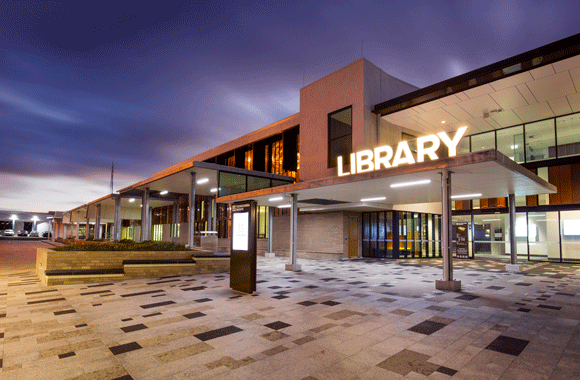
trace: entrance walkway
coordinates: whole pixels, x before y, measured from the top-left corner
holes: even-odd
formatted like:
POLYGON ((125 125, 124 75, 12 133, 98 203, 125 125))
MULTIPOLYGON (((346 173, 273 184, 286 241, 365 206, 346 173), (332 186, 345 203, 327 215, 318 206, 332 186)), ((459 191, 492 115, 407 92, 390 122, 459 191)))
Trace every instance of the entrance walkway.
POLYGON ((533 264, 527 274, 504 273, 498 263, 483 261, 457 262, 455 277, 462 280, 464 293, 445 293, 434 289, 434 281, 443 273, 434 261, 355 261, 331 262, 299 260, 304 272, 288 272, 283 269, 288 260, 258 258, 258 293, 252 296, 236 294, 229 289, 229 275, 219 274, 133 280, 111 283, 42 287, 31 271, 0 276, 0 375, 1 379, 285 379, 396 379, 400 378, 459 379, 577 379, 580 368, 580 266, 556 264, 533 264))

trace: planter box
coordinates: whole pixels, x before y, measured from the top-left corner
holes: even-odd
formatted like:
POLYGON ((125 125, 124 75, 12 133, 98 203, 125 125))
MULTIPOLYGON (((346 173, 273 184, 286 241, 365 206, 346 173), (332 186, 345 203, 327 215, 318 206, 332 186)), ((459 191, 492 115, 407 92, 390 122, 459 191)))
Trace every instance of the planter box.
POLYGON ((205 253, 203 258, 195 258, 196 251, 56 251, 44 248, 37 248, 36 273, 44 285, 50 285, 105 281, 177 275, 229 272, 229 256, 213 256, 205 253))

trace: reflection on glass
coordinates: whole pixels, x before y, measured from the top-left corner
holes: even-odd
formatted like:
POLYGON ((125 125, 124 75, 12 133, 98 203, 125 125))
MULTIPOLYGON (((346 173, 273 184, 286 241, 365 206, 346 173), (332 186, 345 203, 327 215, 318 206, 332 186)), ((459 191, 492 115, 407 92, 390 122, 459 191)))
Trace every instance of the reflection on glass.
POLYGON ((571 115, 556 118, 556 122, 558 149, 558 156, 562 157, 580 154, 580 135, 578 132, 580 129, 580 114, 575 114, 571 115))
MULTIPOLYGON (((537 175, 542 179, 548 182, 548 177, 549 179, 548 172, 548 168, 546 167, 539 167, 541 168, 537 168, 537 175)), ((538 197, 538 205, 548 205, 549 203, 549 194, 539 194, 538 197)))
POLYGON ((550 119, 525 125, 526 153, 526 162, 544 160, 550 158, 555 158, 555 143, 554 120, 550 119))
POLYGON ((509 231, 509 218, 507 214, 485 214, 483 215, 474 215, 473 236, 475 249, 474 253, 476 257, 484 256, 498 258, 510 255, 509 242, 509 234, 506 232, 509 231))
POLYGON ((563 260, 570 261, 580 262, 580 211, 562 211, 560 214, 561 223, 560 228, 561 228, 562 256, 563 260))
POLYGON ((471 136, 471 148, 472 152, 490 149, 495 149, 495 131, 489 132, 471 136))
POLYGON ((528 215, 528 238, 529 244, 530 260, 541 260, 560 261, 560 251, 558 237, 558 212, 530 212, 528 215))
POLYGON ((461 139, 457 146, 456 150, 456 154, 458 155, 471 152, 470 151, 470 137, 465 137, 461 139))
POLYGON ((224 172, 220 172, 219 185, 219 197, 228 195, 241 193, 245 191, 246 183, 246 176, 244 175, 224 172))
POLYGON ((524 150, 523 137, 523 126, 517 126, 510 128, 502 129, 497 131, 497 150, 509 157, 511 159, 519 163, 525 162, 524 150))

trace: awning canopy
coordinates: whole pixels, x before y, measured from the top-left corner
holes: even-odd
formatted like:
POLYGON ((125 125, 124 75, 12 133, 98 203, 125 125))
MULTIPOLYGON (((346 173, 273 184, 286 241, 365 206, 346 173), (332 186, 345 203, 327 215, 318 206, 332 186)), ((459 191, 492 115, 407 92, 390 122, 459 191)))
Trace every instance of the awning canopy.
POLYGON ((251 199, 256 200, 259 205, 277 207, 290 204, 290 194, 294 193, 298 194, 298 207, 303 211, 344 210, 366 211, 380 209, 391 209, 395 205, 441 202, 441 170, 446 169, 452 172, 452 197, 468 195, 464 199, 505 197, 512 193, 518 196, 552 193, 557 192, 555 187, 494 149, 437 160, 340 177, 333 177, 244 193, 217 198, 219 203, 230 203, 251 199), (397 185, 419 181, 420 184, 398 187, 397 185), (364 199, 385 197, 385 200, 367 201, 364 199))

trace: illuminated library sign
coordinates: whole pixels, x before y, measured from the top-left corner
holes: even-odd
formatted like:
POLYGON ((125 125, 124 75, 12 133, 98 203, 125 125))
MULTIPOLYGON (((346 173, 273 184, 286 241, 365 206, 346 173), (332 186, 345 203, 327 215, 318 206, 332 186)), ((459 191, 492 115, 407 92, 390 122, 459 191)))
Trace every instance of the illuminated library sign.
POLYGON ((460 127, 451 139, 446 132, 440 132, 436 134, 424 136, 417 138, 417 151, 414 155, 409 146, 407 141, 400 141, 394 153, 392 147, 387 145, 374 148, 374 150, 367 149, 354 153, 350 153, 350 171, 344 172, 342 155, 337 157, 338 169, 338 176, 344 176, 352 174, 374 171, 398 166, 402 164, 412 164, 425 161, 426 157, 430 160, 436 160, 439 158, 436 153, 442 142, 448 148, 448 157, 456 156, 457 147, 467 128, 468 127, 460 127))

